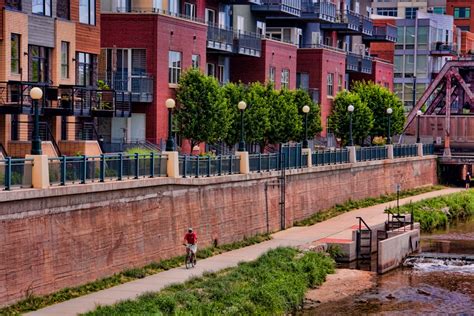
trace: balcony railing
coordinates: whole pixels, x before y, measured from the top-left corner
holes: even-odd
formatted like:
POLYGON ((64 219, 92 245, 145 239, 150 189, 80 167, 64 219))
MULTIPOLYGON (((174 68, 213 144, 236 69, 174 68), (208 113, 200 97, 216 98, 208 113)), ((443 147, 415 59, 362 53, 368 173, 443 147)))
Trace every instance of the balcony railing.
POLYGON ((352 30, 356 31, 359 30, 359 27, 361 23, 360 15, 352 11, 348 10, 347 10, 342 14, 341 18, 341 22, 347 24, 347 27, 352 30))
POLYGON ((367 74, 371 74, 372 72, 372 58, 368 56, 362 56, 361 63, 361 72, 367 74))
POLYGON ((457 53, 457 45, 453 44, 446 44, 441 42, 437 42, 432 44, 430 53, 433 55, 456 55, 457 53))
POLYGON ((239 32, 235 33, 236 45, 236 49, 237 53, 251 56, 260 57, 261 53, 261 38, 257 34, 243 33, 239 32))
MULTIPOLYGON (((362 26, 363 22, 362 20, 362 16, 350 10, 344 10, 346 11, 336 13, 336 19, 334 23, 329 22, 321 24, 321 29, 333 30, 339 32, 343 34, 362 34, 362 26)), ((368 25, 365 26, 368 27, 368 25)))
POLYGON ((392 25, 388 25, 380 26, 374 26, 372 36, 364 36, 364 40, 369 41, 377 41, 390 42, 394 43, 396 42, 398 37, 397 32, 397 27, 392 25))
POLYGON ((7 8, 21 11, 22 9, 22 1, 20 0, 5 0, 5 5, 7 8))
POLYGON ((370 36, 373 34, 373 30, 374 28, 372 19, 368 18, 370 17, 362 16, 361 14, 360 19, 361 19, 360 30, 363 35, 367 35, 370 36))
POLYGON ((337 9, 335 4, 326 2, 315 2, 312 0, 302 0, 302 18, 313 19, 329 22, 336 22, 336 13, 337 9))
POLYGON ((254 5, 258 5, 262 4, 262 1, 260 0, 224 0, 219 2, 226 4, 244 5, 252 4, 254 5))
POLYGON ((208 25, 207 38, 207 47, 210 48, 229 52, 233 52, 233 31, 229 29, 222 28, 218 26, 214 25, 208 25))
POLYGON ((107 84, 116 91, 116 95, 117 101, 128 101, 142 103, 148 103, 153 102, 154 80, 153 76, 147 75, 140 76, 136 76, 125 78, 119 76, 115 76, 114 80, 106 80, 107 84))
POLYGON ((352 53, 348 53, 346 57, 346 70, 349 71, 358 72, 360 71, 361 55, 356 54, 352 53))
POLYGON ((299 17, 301 14, 301 0, 262 0, 260 5, 253 5, 251 10, 255 11, 267 13, 272 13, 288 15, 297 16, 299 17))

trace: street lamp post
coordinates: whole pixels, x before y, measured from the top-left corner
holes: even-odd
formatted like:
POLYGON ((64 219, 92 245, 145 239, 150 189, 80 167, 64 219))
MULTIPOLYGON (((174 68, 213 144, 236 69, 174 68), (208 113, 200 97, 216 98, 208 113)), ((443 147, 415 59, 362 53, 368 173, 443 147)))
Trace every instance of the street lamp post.
POLYGON ((303 142, 303 148, 307 148, 309 147, 308 140, 308 113, 310 112, 310 108, 308 105, 304 105, 306 106, 303 106, 302 110, 305 116, 305 136, 303 142))
POLYGON ((238 104, 238 109, 240 110, 241 116, 241 127, 240 140, 238 150, 240 152, 244 152, 246 151, 244 137, 244 122, 243 118, 244 110, 245 110, 247 106, 246 102, 242 101, 241 100, 238 104))
POLYGON ((349 140, 349 144, 350 146, 354 146, 353 140, 352 125, 352 119, 354 110, 354 106, 352 105, 353 104, 349 105, 347 109, 349 113, 350 117, 349 132, 350 139, 349 140))
POLYGON ((43 94, 43 91, 38 87, 33 87, 30 92, 30 96, 33 102, 34 108, 34 122, 32 136, 32 143, 31 154, 34 155, 42 155, 41 142, 40 136, 39 133, 39 115, 38 100, 42 98, 43 94))
POLYGON ((420 110, 418 110, 417 113, 417 128, 416 132, 417 134, 416 139, 416 143, 420 143, 420 116, 422 115, 422 111, 420 110))
POLYGON ((175 151, 175 147, 174 140, 172 136, 172 111, 176 104, 175 105, 175 100, 170 98, 165 101, 165 104, 168 109, 168 138, 166 142, 166 151, 171 152, 175 151))
POLYGON ((387 143, 390 144, 392 143, 391 138, 391 114, 393 113, 393 109, 392 108, 388 108, 386 112, 387 112, 388 120, 388 130, 387 143))

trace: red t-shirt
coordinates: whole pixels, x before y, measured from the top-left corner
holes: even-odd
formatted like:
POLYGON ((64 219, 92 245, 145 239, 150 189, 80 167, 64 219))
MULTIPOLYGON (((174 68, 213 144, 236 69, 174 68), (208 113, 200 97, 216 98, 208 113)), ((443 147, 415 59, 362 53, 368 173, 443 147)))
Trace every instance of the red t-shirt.
POLYGON ((189 244, 195 244, 197 241, 197 235, 193 232, 191 233, 186 233, 185 237, 184 238, 187 242, 189 244))

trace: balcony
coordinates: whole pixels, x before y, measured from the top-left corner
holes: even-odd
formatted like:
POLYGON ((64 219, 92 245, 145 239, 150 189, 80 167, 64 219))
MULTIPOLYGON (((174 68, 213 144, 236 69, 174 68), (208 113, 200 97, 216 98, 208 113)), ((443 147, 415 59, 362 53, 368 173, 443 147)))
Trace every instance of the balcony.
POLYGON ((323 2, 315 2, 312 0, 302 0, 302 10, 301 17, 306 20, 314 20, 324 22, 329 22, 334 23, 336 20, 336 5, 331 3, 323 2))
POLYGON ((106 80, 107 84, 115 90, 116 94, 116 101, 120 102, 153 103, 154 79, 151 75, 143 75, 141 76, 134 76, 127 78, 123 78, 116 75, 112 83, 111 79, 106 80))
POLYGON ((208 25, 207 36, 207 46, 208 48, 217 50, 224 51, 231 53, 233 52, 233 30, 225 29, 215 25, 208 25))
POLYGON ((236 52, 239 54, 257 57, 261 57, 261 46, 262 48, 261 38, 256 34, 244 33, 238 32, 240 33, 235 33, 235 42, 236 52))
POLYGON ((225 0, 223 1, 219 1, 224 4, 241 5, 258 5, 262 4, 262 1, 260 0, 247 0, 249 1, 243 0, 225 0))
POLYGON ((321 29, 328 30, 336 31, 342 34, 349 34, 356 35, 361 33, 362 17, 358 14, 349 10, 347 10, 342 13, 336 14, 336 21, 333 23, 321 23, 321 29))
POLYGON ((363 56, 355 53, 349 52, 348 51, 346 58, 346 70, 349 72, 357 72, 367 74, 371 74, 372 72, 372 57, 368 56, 363 56))
POLYGON ((368 56, 362 56, 361 63, 361 72, 367 74, 372 74, 372 57, 368 56))
POLYGON ((360 16, 361 19, 360 30, 363 36, 364 35, 370 36, 373 34, 373 30, 374 28, 372 19, 371 19, 368 17, 364 16, 360 16))
POLYGON ((387 42, 396 43, 398 38, 397 31, 397 27, 392 25, 388 25, 380 26, 374 26, 372 36, 363 35, 363 40, 366 42, 387 42))
POLYGON ((440 56, 456 56, 457 54, 457 45, 453 44, 446 44, 441 42, 437 42, 432 44, 430 52, 431 55, 440 56))
POLYGON ((293 16, 299 17, 301 14, 301 0, 261 0, 261 5, 252 5, 252 11, 261 13, 273 17, 273 15, 280 16, 293 16))
POLYGON ((21 11, 22 9, 22 7, 21 0, 5 0, 5 6, 6 8, 21 11))

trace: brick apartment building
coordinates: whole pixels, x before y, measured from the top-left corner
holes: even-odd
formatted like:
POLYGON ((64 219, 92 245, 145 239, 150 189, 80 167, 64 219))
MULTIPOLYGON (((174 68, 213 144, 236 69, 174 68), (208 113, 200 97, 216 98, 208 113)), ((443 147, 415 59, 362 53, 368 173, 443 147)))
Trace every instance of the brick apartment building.
POLYGON ((164 105, 166 99, 175 96, 176 84, 180 74, 190 67, 198 67, 206 74, 215 76, 221 83, 241 81, 245 83, 254 81, 273 82, 276 88, 301 88, 307 90, 322 107, 323 136, 326 132, 326 120, 337 92, 350 86, 351 81, 364 79, 373 81, 389 88, 393 86, 393 67, 390 61, 371 57, 368 52, 372 42, 395 43, 397 35, 396 28, 388 22, 376 24, 370 19, 370 5, 363 8, 364 2, 345 0, 293 0, 219 1, 207 0, 167 1, 153 0, 130 1, 102 0, 102 21, 101 38, 102 54, 99 73, 119 95, 121 90, 128 92, 133 96, 130 117, 104 119, 98 131, 108 141, 115 142, 123 140, 135 141, 146 140, 157 144, 167 137, 167 111, 164 105))

